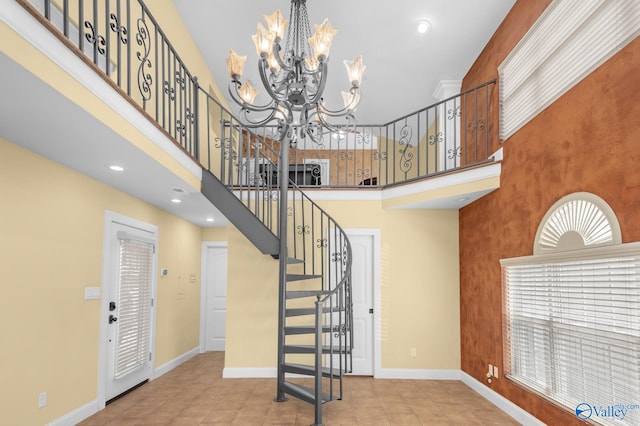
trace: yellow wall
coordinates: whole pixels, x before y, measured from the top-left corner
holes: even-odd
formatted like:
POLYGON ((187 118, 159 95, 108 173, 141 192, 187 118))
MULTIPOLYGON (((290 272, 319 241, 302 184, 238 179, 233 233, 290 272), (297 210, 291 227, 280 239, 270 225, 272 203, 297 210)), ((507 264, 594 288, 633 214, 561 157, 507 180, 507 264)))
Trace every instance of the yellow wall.
POLYGON ((225 227, 212 227, 203 229, 202 238, 203 241, 227 241, 228 236, 227 235, 227 229, 226 225, 225 227))
POLYGON ((198 346, 199 330, 200 258, 202 229, 105 185, 0 139, 0 192, 3 196, 0 212, 0 258, 4 275, 2 281, 3 296, 0 300, 0 343, 0 376, 3 384, 0 388, 0 423, 16 425, 41 425, 54 420, 96 399, 97 395, 100 300, 84 300, 84 287, 101 287, 104 213, 108 210, 159 226, 158 266, 168 268, 169 276, 158 279, 156 350, 155 364, 159 366, 198 346), (47 406, 38 410, 38 393, 48 392, 47 406), (191 275, 196 275, 196 282, 188 282, 191 275))
MULTIPOLYGON (((318 203, 344 228, 377 228, 381 230, 381 268, 382 368, 419 369, 460 369, 459 315, 458 222, 458 212, 447 210, 432 211, 420 210, 383 210, 380 201, 325 201, 318 203), (417 348, 417 357, 410 357, 410 348, 417 348)), ((228 237, 229 253, 227 308, 227 351, 225 361, 226 367, 241 368, 276 368, 277 320, 277 261, 261 254, 233 227, 229 227, 228 237)))
POLYGON ((275 368, 277 356, 278 262, 271 257, 263 254, 257 249, 231 224, 228 229, 228 263, 226 337, 225 367, 240 368, 275 368))

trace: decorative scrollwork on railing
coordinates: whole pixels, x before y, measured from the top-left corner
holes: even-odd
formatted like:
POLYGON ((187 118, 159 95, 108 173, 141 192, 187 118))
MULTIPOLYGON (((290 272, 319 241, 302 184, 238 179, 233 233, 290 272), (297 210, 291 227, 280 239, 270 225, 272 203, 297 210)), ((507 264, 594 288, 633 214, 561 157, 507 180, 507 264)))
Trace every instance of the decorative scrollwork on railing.
POLYGON ((429 139, 429 145, 434 145, 437 143, 442 143, 444 140, 443 136, 443 132, 438 132, 438 133, 430 135, 428 141, 429 139))
POLYGON ((317 241, 316 247, 319 248, 327 247, 327 238, 318 238, 317 241))
POLYGON ((98 34, 92 23, 88 21, 84 21, 84 25, 89 31, 85 33, 85 37, 88 42, 96 47, 97 51, 102 55, 105 54, 106 39, 102 36, 98 34))
POLYGON ((387 159, 387 152, 379 152, 377 151, 373 153, 373 159, 375 160, 386 161, 387 159))
POLYGON ((472 133, 477 130, 480 131, 485 129, 485 120, 483 119, 479 119, 474 122, 471 122, 467 123, 467 129, 468 133, 472 133))
POLYGON ((149 57, 151 50, 148 28, 144 19, 140 18, 137 21, 137 27, 136 40, 137 44, 143 48, 143 51, 136 53, 137 58, 140 62, 138 69, 138 86, 142 98, 146 101, 150 100, 152 94, 151 87, 153 84, 153 80, 150 72, 148 72, 152 67, 152 63, 149 57))
POLYGON ((231 139, 229 138, 225 138, 223 139, 219 137, 214 138, 214 147, 219 149, 223 147, 228 149, 231 145, 231 139))
POLYGON ((277 191, 264 191, 263 199, 268 201, 270 200, 274 201, 279 200, 279 192, 277 191))
POLYGON ((370 169, 366 168, 358 168, 356 171, 356 176, 359 178, 368 178, 371 176, 371 172, 370 169))
POLYGON ((457 107, 452 108, 447 111, 447 119, 450 120, 455 119, 453 118, 460 117, 461 115, 461 106, 457 106, 457 107))
POLYGON ((338 263, 342 261, 342 253, 340 252, 335 252, 331 253, 331 261, 335 263, 338 263))
POLYGON ((180 119, 176 120, 176 132, 183 136, 186 136, 187 131, 186 124, 184 123, 183 123, 180 119))
POLYGON ((335 326, 334 329, 334 338, 338 338, 341 336, 346 335, 347 330, 346 328, 346 324, 341 324, 343 325, 335 326))
POLYGON ((355 138, 356 144, 363 145, 367 145, 371 144, 371 135, 359 133, 356 133, 355 138))
POLYGON ((459 146, 452 149, 448 149, 447 154, 447 158, 449 159, 453 159, 456 157, 460 157, 461 155, 461 147, 459 146))
POLYGON ((111 31, 115 33, 119 36, 120 41, 123 45, 128 43, 128 30, 124 25, 120 25, 118 18, 113 12, 110 15, 111 20, 110 27, 111 31))
POLYGON ((339 159, 342 161, 350 161, 354 159, 354 153, 351 151, 347 152, 340 152, 339 159))
POLYGON ((293 207, 287 207, 287 216, 291 217, 292 215, 293 217, 293 207))
POLYGON ((164 88, 163 92, 168 95, 168 96, 171 101, 175 100, 175 90, 170 84, 168 81, 164 81, 164 85, 163 83, 164 88))
POLYGON ((302 235, 306 235, 310 234, 311 230, 309 225, 301 225, 297 226, 297 234, 302 235))
MULTIPOLYGON (((190 108, 185 108, 185 122, 181 119, 176 119, 176 131, 183 136, 186 136, 188 126, 195 124, 195 115, 191 112, 190 108)), ((166 94, 166 87, 165 92, 166 94)))
POLYGON ((398 151, 400 154, 400 162, 399 167, 402 172, 407 173, 412 169, 413 165, 413 160, 414 154, 412 148, 411 142, 412 136, 412 129, 405 121, 405 123, 400 131, 400 138, 398 142, 400 147, 398 151))
POLYGON ((186 79, 182 76, 180 71, 176 71, 175 74, 175 81, 178 86, 183 90, 185 90, 186 86, 186 79))

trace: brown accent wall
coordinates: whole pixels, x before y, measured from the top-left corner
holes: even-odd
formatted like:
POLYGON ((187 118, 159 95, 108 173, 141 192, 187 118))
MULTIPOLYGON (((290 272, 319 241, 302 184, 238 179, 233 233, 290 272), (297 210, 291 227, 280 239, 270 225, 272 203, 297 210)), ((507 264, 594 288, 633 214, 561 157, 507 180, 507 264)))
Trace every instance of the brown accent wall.
MULTIPOLYGON (((624 242, 640 241, 640 125, 640 39, 636 39, 545 110, 510 138, 502 143, 497 138, 498 111, 496 102, 492 111, 492 149, 505 148, 500 189, 462 209, 460 213, 460 262, 461 344, 462 370, 550 425, 582 424, 573 413, 559 408, 503 377, 501 275, 499 259, 531 255, 537 227, 550 206, 564 195, 578 191, 586 191, 598 195, 611 205, 619 220, 624 242), (485 375, 488 363, 499 365, 501 377, 488 385, 485 375)), ((463 81, 463 90, 498 76, 497 67, 547 6, 550 0, 519 0, 506 18, 463 81)))

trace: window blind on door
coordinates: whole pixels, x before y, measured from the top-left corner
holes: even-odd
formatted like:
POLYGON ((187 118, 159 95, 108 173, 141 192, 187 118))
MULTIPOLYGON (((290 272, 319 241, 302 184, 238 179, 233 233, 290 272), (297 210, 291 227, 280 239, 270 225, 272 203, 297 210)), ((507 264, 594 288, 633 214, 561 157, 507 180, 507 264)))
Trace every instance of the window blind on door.
MULTIPOLYGON (((600 250, 596 255, 588 255, 584 250, 554 260, 552 256, 522 258, 503 261, 504 334, 506 370, 508 377, 573 410, 584 403, 597 407, 640 404, 640 247, 630 244, 600 250)), ((611 418, 593 415, 590 420, 605 424, 635 424, 640 418, 640 410, 621 418, 611 418)))
POLYGON ((115 379, 121 378, 149 362, 150 344, 152 271, 154 247, 153 243, 128 238, 120 236, 120 264, 118 306, 118 314, 117 345, 115 357, 115 379))

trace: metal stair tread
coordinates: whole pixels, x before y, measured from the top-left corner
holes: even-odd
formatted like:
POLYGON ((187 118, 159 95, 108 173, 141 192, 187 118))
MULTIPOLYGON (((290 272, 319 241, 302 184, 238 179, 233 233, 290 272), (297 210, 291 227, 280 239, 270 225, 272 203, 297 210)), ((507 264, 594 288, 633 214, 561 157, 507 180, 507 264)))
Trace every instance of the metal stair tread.
MULTIPOLYGON (((284 392, 295 397, 311 404, 314 404, 316 400, 315 393, 313 389, 290 382, 285 381, 283 384, 283 388, 284 392)), ((321 391, 321 399, 322 403, 325 403, 331 401, 331 396, 327 393, 321 391)))
MULTIPOLYGON (((285 335, 307 334, 311 334, 315 333, 315 325, 299 325, 297 326, 285 326, 285 335)), ((327 333, 332 331, 338 331, 340 326, 334 325, 332 330, 332 326, 326 326, 322 326, 322 332, 327 333)))
POLYGON ((286 298, 288 299, 308 297, 315 297, 325 295, 330 293, 330 291, 324 290, 302 290, 298 291, 286 291, 286 298))
MULTIPOLYGON (((317 348, 313 345, 284 345, 284 353, 310 354, 314 354, 317 348)), ((337 346, 332 347, 327 345, 322 345, 322 353, 331 353, 333 348, 333 354, 341 354, 350 353, 350 349, 346 347, 342 347, 342 350, 337 346)))
MULTIPOLYGON (((315 368, 313 365, 309 365, 293 363, 286 363, 282 365, 285 372, 304 375, 315 376, 315 368)), ((324 367, 321 369, 323 377, 334 377, 336 378, 341 376, 340 369, 335 367, 332 369, 328 367, 324 367)))
POLYGON ((304 260, 302 259, 288 257, 287 260, 287 264, 299 264, 304 263, 304 260))
POLYGON ((289 283, 289 281, 297 281, 313 279, 322 278, 322 275, 299 274, 288 274, 286 275, 286 279, 289 283))
MULTIPOLYGON (((300 316, 309 315, 315 315, 316 309, 312 307, 308 308, 287 308, 285 313, 286 317, 300 316)), ((322 310, 323 313, 342 312, 346 312, 345 308, 329 307, 324 307, 322 310)))

